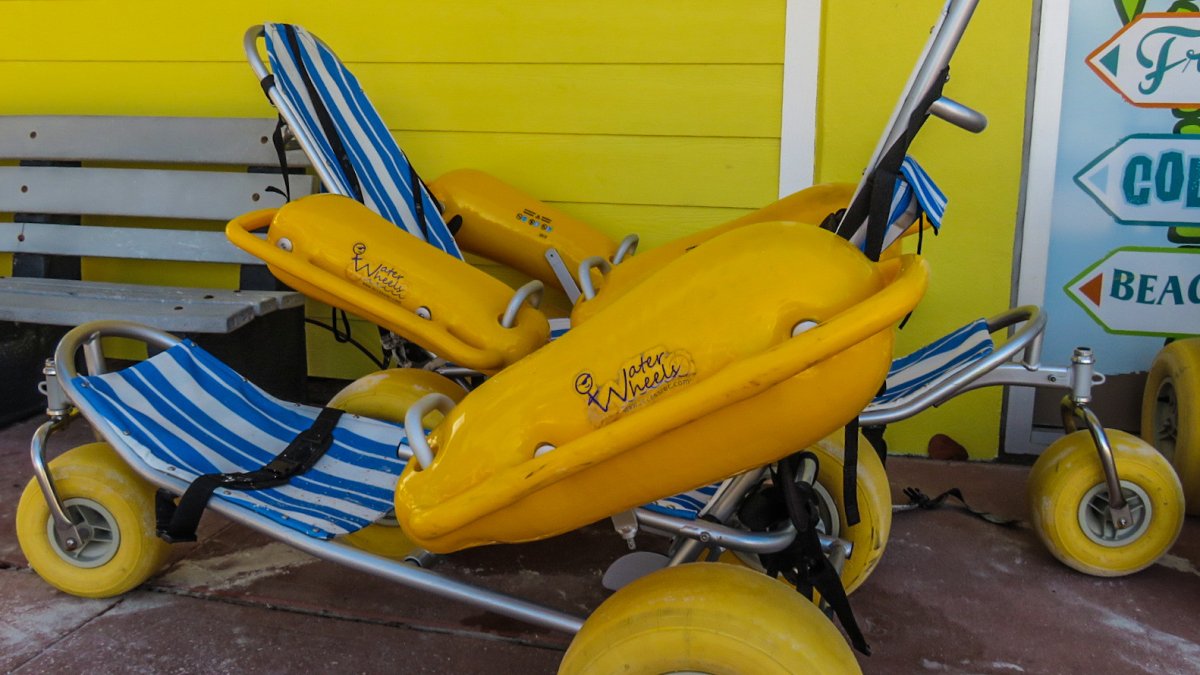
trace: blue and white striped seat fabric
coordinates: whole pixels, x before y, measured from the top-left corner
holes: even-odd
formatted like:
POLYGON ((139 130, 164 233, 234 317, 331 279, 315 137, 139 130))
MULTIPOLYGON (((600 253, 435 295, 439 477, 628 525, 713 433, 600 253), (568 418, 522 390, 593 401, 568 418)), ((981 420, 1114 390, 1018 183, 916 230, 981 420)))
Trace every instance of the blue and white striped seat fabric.
POLYGON ((642 507, 646 509, 671 516, 693 520, 700 516, 708 504, 716 495, 724 484, 730 479, 710 484, 674 496, 663 498, 642 507))
POLYGON ((991 354, 994 350, 986 320, 979 319, 904 357, 894 360, 886 380, 885 392, 873 401, 868 409, 878 409, 898 406, 924 390, 940 382, 961 369, 991 354))
MULTIPOLYGON (((101 424, 154 470, 190 482, 202 474, 253 471, 267 464, 316 418, 319 408, 284 402, 267 394, 197 346, 187 341, 123 371, 77 378, 86 399, 102 414, 101 424)), ((235 503, 310 536, 325 539, 357 530, 380 518, 391 509, 398 475, 410 454, 402 425, 344 414, 333 433, 334 444, 310 470, 280 487, 254 491, 217 490, 212 497, 235 503)))
POLYGON ((325 186, 330 192, 356 198, 381 216, 447 253, 461 259, 462 255, 435 202, 356 79, 329 48, 299 26, 264 23, 266 49, 276 87, 297 114, 299 119, 289 121, 294 134, 307 140, 319 155, 308 159, 325 167, 333 183, 325 186), (347 176, 320 120, 318 102, 333 123, 355 176, 347 176), (306 73, 320 101, 314 102, 304 77, 306 73), (353 190, 355 177, 361 189, 361 196, 353 190))

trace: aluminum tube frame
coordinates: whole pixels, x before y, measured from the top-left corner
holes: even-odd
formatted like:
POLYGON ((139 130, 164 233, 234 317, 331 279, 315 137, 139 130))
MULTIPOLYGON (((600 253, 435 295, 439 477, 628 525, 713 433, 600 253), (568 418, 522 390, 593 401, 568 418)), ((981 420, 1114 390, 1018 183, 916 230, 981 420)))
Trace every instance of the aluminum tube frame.
MULTIPOLYGON (((870 195, 864 194, 865 184, 870 178, 883 154, 900 138, 917 106, 925 97, 942 71, 947 67, 978 4, 978 0, 948 0, 939 17, 908 81, 901 99, 897 104, 864 170, 862 179, 859 183, 851 200, 849 211, 853 211, 853 205, 861 199, 869 199, 870 195)), ((857 228, 861 224, 850 224, 857 228)))
MULTIPOLYGON (((582 618, 501 593, 449 578, 425 569, 365 552, 330 540, 315 539, 280 525, 265 517, 222 500, 213 500, 208 507, 228 518, 319 558, 337 563, 399 583, 536 625, 572 634, 578 632, 584 622, 582 618)), ((74 355, 87 339, 103 336, 116 336, 137 339, 165 350, 180 342, 178 338, 157 329, 126 321, 97 321, 82 325, 68 332, 54 353, 59 376, 65 392, 85 418, 98 420, 104 418, 81 394, 79 386, 72 381, 78 374, 73 363, 74 355)), ((139 475, 153 485, 182 495, 189 483, 181 479, 159 473, 146 465, 125 443, 121 436, 103 428, 105 438, 122 459, 139 475)))
POLYGON ((1024 322, 1023 326, 1001 347, 988 356, 974 363, 901 405, 875 410, 868 408, 859 417, 859 423, 864 426, 883 425, 909 418, 930 407, 937 405, 962 392, 985 386, 1007 384, 1071 387, 1070 383, 1060 383, 1060 378, 1070 380, 1070 371, 1063 369, 1044 369, 1050 372, 1045 381, 1031 382, 1025 373, 1035 373, 1043 370, 1038 361, 1040 357, 1041 335, 1047 323, 1047 316, 1039 307, 1029 305, 1012 309, 988 320, 989 331, 994 332, 1024 322), (1025 352, 1020 363, 1010 363, 1019 352, 1025 352), (981 382, 984 377, 997 370, 997 375, 981 382))
MULTIPOLYGON (((633 509, 639 525, 671 534, 685 537, 699 541, 705 546, 716 546, 751 553, 773 553, 784 549, 794 541, 796 533, 792 526, 776 532, 751 532, 701 520, 690 520, 667 515, 641 508, 633 509)), ((822 545, 827 543, 823 538, 822 545)))
POLYGON ((1102 467, 1109 492, 1109 519, 1118 530, 1129 528, 1133 522, 1130 508, 1124 497, 1113 451, 1105 430, 1095 415, 1086 404, 1067 395, 1062 400, 1060 406, 1064 428, 1068 435, 1078 430, 1077 421, 1082 420, 1085 424, 1096 448, 1098 457, 1102 467))
POLYGON ((68 516, 60 499, 52 476, 47 468, 46 449, 50 435, 67 427, 72 420, 72 416, 62 416, 50 420, 37 427, 30 445, 30 456, 35 479, 41 489, 54 523, 53 532, 58 544, 66 551, 75 551, 91 538, 92 532, 86 523, 74 524, 68 516))
MULTIPOLYGON (((707 513, 722 524, 730 517, 749 491, 761 480, 766 471, 765 466, 744 473, 734 478, 730 484, 714 498, 707 513)), ((697 539, 686 537, 684 541, 679 542, 667 565, 673 566, 697 560, 708 545, 697 539)))

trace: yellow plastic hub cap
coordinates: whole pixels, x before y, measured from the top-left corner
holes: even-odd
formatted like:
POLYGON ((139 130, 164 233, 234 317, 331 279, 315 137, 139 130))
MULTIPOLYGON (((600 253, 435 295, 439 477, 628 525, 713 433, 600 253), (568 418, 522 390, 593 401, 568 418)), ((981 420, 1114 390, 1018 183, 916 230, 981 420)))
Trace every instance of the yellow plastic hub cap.
POLYGON ((113 515, 102 505, 90 499, 82 498, 73 498, 65 501, 64 509, 68 517, 75 525, 85 525, 90 531, 90 535, 85 535, 81 545, 73 551, 68 551, 61 547, 56 536, 53 517, 47 519, 47 538, 53 549, 64 561, 81 568, 97 568, 109 562, 116 554, 120 547, 120 533, 113 515))

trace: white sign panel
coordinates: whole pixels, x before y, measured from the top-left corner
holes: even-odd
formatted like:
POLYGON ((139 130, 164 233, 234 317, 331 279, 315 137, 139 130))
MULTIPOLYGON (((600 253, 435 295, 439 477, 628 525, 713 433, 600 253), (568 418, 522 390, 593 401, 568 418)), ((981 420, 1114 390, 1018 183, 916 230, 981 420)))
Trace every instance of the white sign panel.
POLYGON ((1136 134, 1123 139, 1085 167, 1075 177, 1076 183, 1093 198, 1120 224, 1191 225, 1200 222, 1200 136, 1169 134, 1136 134))
POLYGON ((1141 14, 1088 56, 1087 63, 1104 81, 1133 105, 1143 107, 1183 108, 1200 105, 1200 27, 1200 16, 1175 13, 1141 14))
POLYGON ((1183 248, 1171 249, 1140 247, 1124 247, 1115 250, 1083 271, 1066 286, 1065 290, 1093 319, 1111 333, 1130 335, 1180 336, 1200 333, 1200 249, 1183 248))

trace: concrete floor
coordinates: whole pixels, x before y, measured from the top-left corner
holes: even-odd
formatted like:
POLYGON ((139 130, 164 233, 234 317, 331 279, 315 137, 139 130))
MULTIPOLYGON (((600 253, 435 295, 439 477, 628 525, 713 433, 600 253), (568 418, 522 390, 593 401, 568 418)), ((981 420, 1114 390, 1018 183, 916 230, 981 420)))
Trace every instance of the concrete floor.
MULTIPOLYGON (((553 673, 569 638, 400 587, 311 558, 211 515, 206 516, 200 544, 179 545, 165 571, 142 588, 114 600, 81 600, 53 591, 28 568, 14 537, 13 520, 19 494, 29 478, 28 440, 39 419, 0 429, 0 642, 0 671, 18 673, 135 672, 160 673, 292 672, 367 673, 553 673)), ((860 660, 866 673, 1200 673, 1200 519, 1189 518, 1174 550, 1162 562, 1131 578, 1106 580, 1083 576, 1060 565, 1044 551, 1029 528, 1003 529, 951 509, 897 513, 887 551, 877 571, 852 598, 875 655, 860 660)), ((599 525, 542 543, 475 550, 448 557, 438 571, 583 615, 605 598, 598 577, 625 548, 608 527, 599 525)), ((1023 467, 895 458, 888 461, 894 494, 912 484, 933 495, 948 487, 960 487, 974 506, 1008 517, 1025 518, 1023 467)), ((81 423, 51 446, 59 450, 89 439, 81 423)))

